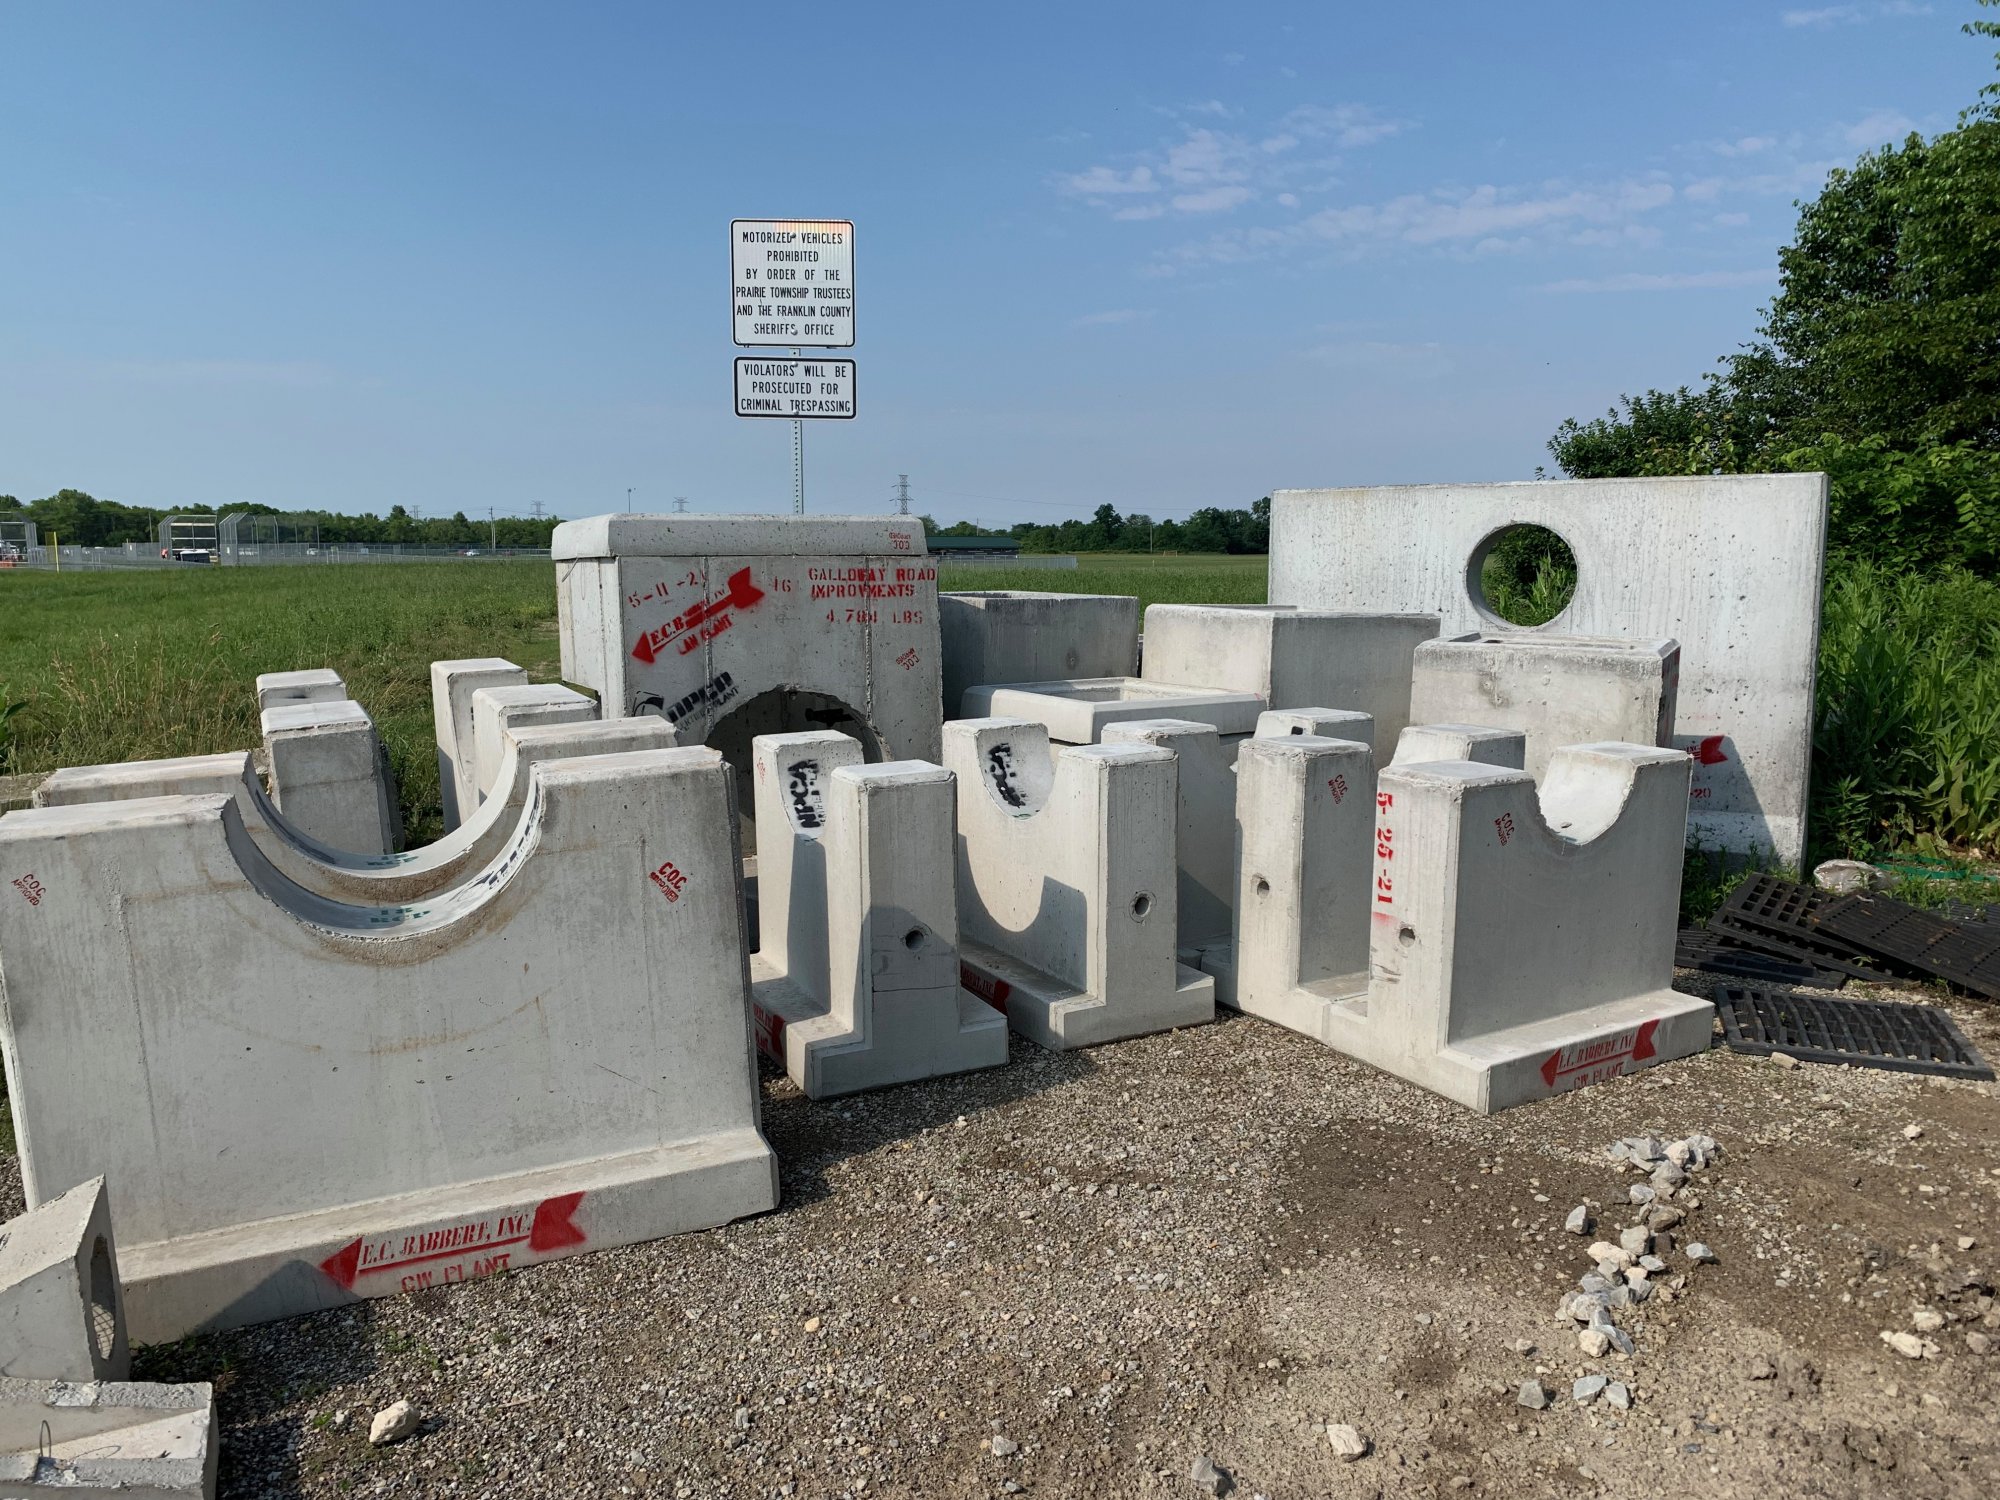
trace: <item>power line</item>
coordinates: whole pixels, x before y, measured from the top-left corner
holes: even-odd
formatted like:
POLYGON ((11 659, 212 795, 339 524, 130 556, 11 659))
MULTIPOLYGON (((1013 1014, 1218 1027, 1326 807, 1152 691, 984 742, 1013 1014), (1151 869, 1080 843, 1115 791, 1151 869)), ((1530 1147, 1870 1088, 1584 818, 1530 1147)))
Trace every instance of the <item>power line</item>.
POLYGON ((907 474, 899 474, 896 496, 899 515, 908 515, 910 502, 909 485, 909 479, 907 474))

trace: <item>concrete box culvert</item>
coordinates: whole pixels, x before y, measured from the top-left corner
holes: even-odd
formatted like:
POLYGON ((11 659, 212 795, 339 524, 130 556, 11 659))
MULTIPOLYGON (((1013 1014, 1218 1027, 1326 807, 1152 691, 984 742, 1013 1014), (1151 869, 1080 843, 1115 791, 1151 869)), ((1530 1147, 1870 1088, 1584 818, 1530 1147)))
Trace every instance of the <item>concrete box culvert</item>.
POLYGON ((761 946, 750 962, 758 1043, 809 1097, 820 1098, 1005 1063, 1008 1053, 1007 1018, 961 986, 954 866, 954 786, 950 773, 922 761, 863 765, 861 745, 844 734, 822 732, 757 737, 754 756, 760 849, 758 860, 761 946))
POLYGON ((1047 1048, 1068 1049, 1212 1020, 1215 982, 1177 960, 1176 765, 1172 752, 1143 743, 1054 747, 1046 727, 1033 721, 988 718, 953 722, 945 727, 945 767, 956 777, 957 883, 961 957, 967 988, 1006 1012, 1010 1027, 1047 1048))
POLYGON ((1578 566, 1574 597, 1551 624, 1553 633, 1679 642, 1681 652, 1674 743, 1694 757, 1689 832, 1707 848, 1770 853, 1795 866, 1803 856, 1827 504, 1826 476, 1799 474, 1277 491, 1273 498, 1270 592, 1273 602, 1300 606, 1436 610, 1448 635, 1512 630, 1477 593, 1472 570, 1497 535, 1520 524, 1546 525, 1570 546, 1578 566))
POLYGON ((14 813, 0 819, 0 886, 32 876, 40 900, 0 904, 5 1036, 25 1189, 31 1205, 98 1174, 122 1185, 111 1203, 132 1336, 147 1342, 511 1270, 537 1261, 710 1226, 775 1205, 775 1165, 759 1131, 731 777, 714 752, 692 747, 537 763, 517 834, 475 879, 416 905, 347 906, 299 889, 258 853, 232 797, 163 798, 14 813))

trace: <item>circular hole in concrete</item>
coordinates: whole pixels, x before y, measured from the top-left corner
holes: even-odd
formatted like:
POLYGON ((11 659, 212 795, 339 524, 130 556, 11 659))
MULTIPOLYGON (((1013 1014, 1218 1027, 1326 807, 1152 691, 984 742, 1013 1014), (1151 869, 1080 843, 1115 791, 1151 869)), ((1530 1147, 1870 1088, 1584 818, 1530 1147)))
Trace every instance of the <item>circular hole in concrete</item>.
POLYGON ((1269 895, 1270 890, 1270 882, 1265 878, 1260 876, 1255 879, 1255 893, 1259 896, 1269 895))
POLYGON ((1131 909, 1132 915, 1135 920, 1144 920, 1150 912, 1153 903, 1153 899, 1150 894, 1142 892, 1135 896, 1132 902, 1131 909))
POLYGON ((1406 947, 1414 943, 1416 936, 1414 929, 1407 925, 1402 925, 1398 933, 1398 940, 1401 945, 1406 947))
POLYGON ((920 927, 911 929, 904 935, 903 943, 906 948, 912 951, 919 949, 923 943, 925 935, 924 930, 920 927))
POLYGON ((88 1311, 89 1335, 96 1359, 107 1364, 115 1352, 117 1327, 117 1288, 107 1238, 100 1235, 95 1239, 89 1267, 88 1311))
POLYGON ((1514 523, 1496 530, 1478 544, 1467 563, 1466 586, 1474 606, 1491 622, 1522 627, 1535 627, 1551 623, 1567 609, 1574 595, 1579 575, 1574 551, 1563 537, 1550 528, 1535 523, 1514 523))

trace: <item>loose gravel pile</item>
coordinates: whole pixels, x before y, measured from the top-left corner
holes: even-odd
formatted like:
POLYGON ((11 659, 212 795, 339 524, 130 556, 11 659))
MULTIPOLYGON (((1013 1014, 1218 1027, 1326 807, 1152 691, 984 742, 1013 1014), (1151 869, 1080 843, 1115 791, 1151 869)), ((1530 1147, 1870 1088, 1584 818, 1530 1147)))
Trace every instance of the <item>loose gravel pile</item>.
MULTIPOLYGON (((2000 1473, 1992 1245, 2000 1244, 2000 1099, 1991 1085, 1768 1063, 1720 1052, 1484 1119, 1254 1019, 1211 1026, 1060 1056, 1018 1041, 1008 1067, 816 1106, 767 1076, 765 1126, 783 1165, 783 1207, 763 1218, 700 1234, 141 1352, 141 1378, 215 1380, 222 1419, 224 1495, 809 1497, 1567 1495, 1980 1496, 2000 1473), (376 1418, 399 1400, 411 1403, 406 1436, 376 1418), (1574 1317, 1576 1296, 1599 1299, 1603 1319, 1574 1317), (1918 1339, 1915 1358, 1882 1339, 1885 1331, 1918 1339)), ((1991 1010, 1952 1005, 1976 1044, 2000 1046, 1991 1010)))

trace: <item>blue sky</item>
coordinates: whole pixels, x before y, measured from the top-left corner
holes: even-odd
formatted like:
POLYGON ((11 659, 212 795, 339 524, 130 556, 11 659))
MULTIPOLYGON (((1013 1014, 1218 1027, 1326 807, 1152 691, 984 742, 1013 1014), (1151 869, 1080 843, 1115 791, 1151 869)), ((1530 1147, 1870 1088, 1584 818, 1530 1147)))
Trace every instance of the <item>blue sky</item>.
POLYGON ((731 217, 839 216, 855 220, 859 418, 807 426, 808 506, 823 513, 886 509, 899 471, 922 507, 946 520, 1052 520, 1108 502, 1161 517, 1249 501, 1279 486, 1530 477, 1554 424, 1645 386, 1691 382, 1751 330, 1775 283, 1775 250, 1829 168, 1908 130, 1944 130, 1993 74, 1992 45, 1959 35, 1969 0, 1838 4, 1008 5, 106 4, 9 0, 0 15, 0 491, 32 499, 67 484, 134 504, 263 502, 340 509, 585 514, 688 498, 697 510, 789 509, 788 429, 731 415, 727 226, 731 217))

